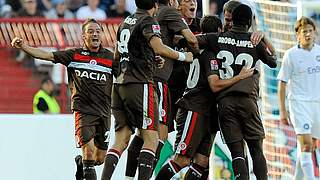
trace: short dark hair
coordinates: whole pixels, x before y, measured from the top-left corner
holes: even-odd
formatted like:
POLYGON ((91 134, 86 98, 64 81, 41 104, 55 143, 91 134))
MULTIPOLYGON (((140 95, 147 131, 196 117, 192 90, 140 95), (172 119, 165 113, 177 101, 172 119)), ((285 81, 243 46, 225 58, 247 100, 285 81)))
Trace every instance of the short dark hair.
POLYGON ((135 0, 135 5, 136 3, 137 8, 144 10, 149 10, 153 8, 154 6, 155 8, 155 4, 157 0, 135 0))
POLYGON ((102 27, 100 23, 96 20, 92 18, 88 18, 82 25, 82 31, 84 31, 87 25, 91 23, 95 23, 98 24, 101 29, 102 29, 102 27))
POLYGON ((41 81, 41 86, 49 82, 53 83, 53 80, 48 76, 44 77, 41 81))
POLYGON ((156 1, 160 4, 164 4, 165 5, 169 4, 169 0, 158 0, 156 1))
POLYGON ((232 13, 235 8, 241 4, 241 2, 233 0, 229 0, 231 1, 226 2, 223 7, 223 11, 225 14, 225 10, 226 11, 230 13, 232 13))
POLYGON ((232 16, 233 24, 237 25, 244 26, 248 25, 249 27, 251 26, 252 18, 252 12, 251 8, 247 5, 243 4, 241 4, 235 8, 232 13, 232 16))
POLYGON ((218 16, 208 15, 203 17, 202 17, 200 22, 200 26, 202 33, 218 32, 219 28, 222 29, 222 23, 218 16))
POLYGON ((304 26, 309 24, 309 25, 313 26, 314 30, 316 30, 316 26, 313 20, 310 18, 303 16, 298 20, 296 21, 295 28, 295 32, 298 32, 300 28, 304 26))

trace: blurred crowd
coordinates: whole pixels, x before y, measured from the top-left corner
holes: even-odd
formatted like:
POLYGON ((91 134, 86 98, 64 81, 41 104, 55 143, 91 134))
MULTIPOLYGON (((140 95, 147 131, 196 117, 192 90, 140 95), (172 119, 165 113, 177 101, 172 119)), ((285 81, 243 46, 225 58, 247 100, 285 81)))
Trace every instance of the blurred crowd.
POLYGON ((15 17, 44 17, 53 19, 56 18, 60 18, 73 19, 71 18, 81 19, 94 18, 100 20, 104 20, 109 17, 111 18, 118 17, 122 18, 127 16, 134 12, 136 8, 133 0, 0 0, 0 17, 10 18, 15 17))

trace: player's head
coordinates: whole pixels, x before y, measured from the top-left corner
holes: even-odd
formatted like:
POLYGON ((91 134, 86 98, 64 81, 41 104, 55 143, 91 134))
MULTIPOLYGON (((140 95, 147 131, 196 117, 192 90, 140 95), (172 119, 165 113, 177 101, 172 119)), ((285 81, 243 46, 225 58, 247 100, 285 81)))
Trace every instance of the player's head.
POLYGON ((222 23, 218 16, 207 15, 202 18, 201 17, 200 26, 202 33, 208 33, 213 32, 218 33, 216 32, 221 32, 222 28, 222 23))
POLYGON ((251 26, 252 20, 252 12, 251 8, 247 5, 243 4, 241 4, 235 8, 232 13, 233 25, 243 26, 248 28, 248 30, 251 26))
POLYGON ((135 3, 138 9, 147 10, 149 10, 156 7, 156 4, 157 0, 135 0, 135 3))
POLYGON ((228 1, 228 2, 224 4, 223 8, 224 18, 224 29, 225 31, 229 31, 231 28, 233 24, 232 13, 235 8, 241 4, 241 2, 233 0, 232 0, 228 1))
POLYGON ((94 19, 88 19, 83 23, 82 28, 82 38, 85 45, 90 51, 94 51, 98 50, 101 44, 101 39, 100 37, 102 29, 100 23, 94 19))
POLYGON ((167 5, 169 4, 169 0, 157 0, 158 4, 162 4, 167 5))
POLYGON ((41 89, 45 91, 49 94, 51 95, 53 93, 54 89, 54 83, 50 77, 44 77, 46 78, 42 79, 41 84, 41 89))
POLYGON ((186 19, 194 19, 196 16, 197 4, 197 0, 181 0, 177 1, 179 2, 178 10, 180 11, 182 16, 186 19))
POLYGON ((316 35, 316 28, 315 24, 312 19, 306 17, 302 17, 296 22, 295 29, 298 41, 301 46, 306 46, 313 45, 316 35))

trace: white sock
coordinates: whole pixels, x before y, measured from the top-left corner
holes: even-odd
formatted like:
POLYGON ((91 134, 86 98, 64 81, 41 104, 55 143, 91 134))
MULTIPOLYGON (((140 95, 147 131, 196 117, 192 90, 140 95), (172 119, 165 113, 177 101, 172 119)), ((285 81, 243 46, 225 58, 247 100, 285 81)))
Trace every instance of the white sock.
POLYGON ((303 172, 301 166, 300 160, 301 152, 301 147, 299 141, 297 141, 297 157, 295 169, 294 180, 303 180, 303 175, 304 177, 303 172))
POLYGON ((300 159, 299 157, 300 161, 301 167, 304 174, 305 179, 308 180, 315 180, 314 171, 314 169, 312 159, 312 153, 310 152, 301 152, 300 159))
POLYGON ((125 179, 123 180, 134 180, 134 177, 125 176, 125 179))

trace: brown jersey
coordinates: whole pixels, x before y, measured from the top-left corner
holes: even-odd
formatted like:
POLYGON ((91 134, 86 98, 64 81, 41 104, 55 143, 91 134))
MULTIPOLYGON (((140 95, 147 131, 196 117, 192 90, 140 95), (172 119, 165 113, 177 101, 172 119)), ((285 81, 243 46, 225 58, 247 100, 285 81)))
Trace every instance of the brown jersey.
POLYGON ((67 67, 69 86, 71 91, 72 107, 71 107, 73 111, 77 111, 88 114, 100 116, 109 116, 111 109, 111 89, 113 80, 112 71, 113 57, 113 53, 106 49, 100 48, 99 52, 91 52, 88 50, 81 48, 71 49, 64 51, 60 51, 54 52, 54 62, 63 64, 67 67))
MULTIPOLYGON (((182 95, 182 92, 185 88, 188 74, 189 64, 184 62, 179 61, 175 61, 174 63, 174 67, 170 78, 168 82, 170 88, 181 92, 182 95)), ((195 35, 199 34, 201 32, 200 25, 200 18, 196 17, 197 18, 193 19, 192 23, 188 25, 188 26, 191 31, 195 35)), ((177 45, 175 48, 177 50, 181 52, 184 52, 184 47, 181 47, 177 45)))
POLYGON ((149 42, 154 35, 160 37, 160 27, 157 21, 152 17, 145 10, 138 9, 136 13, 127 17, 122 23, 119 28, 117 34, 117 45, 120 56, 120 71, 116 78, 116 82, 114 82, 118 84, 137 83, 144 83, 153 82, 153 78, 155 71, 156 66, 155 61, 155 54, 149 43, 149 42))
MULTIPOLYGON (((182 30, 187 29, 189 28, 182 18, 181 14, 173 7, 161 4, 160 3, 158 12, 156 18, 161 28, 161 38, 164 44, 172 48, 174 48, 174 44, 173 39, 174 39, 174 35, 179 34, 182 30)), ((163 68, 158 68, 156 69, 155 80, 162 81, 167 81, 169 78, 171 74, 173 67, 173 63, 175 62, 171 59, 166 59, 168 58, 164 59, 166 60, 163 68)))
POLYGON ((215 105, 215 99, 208 83, 208 77, 215 74, 215 72, 218 68, 218 62, 213 52, 208 50, 204 50, 199 56, 194 58, 193 64, 190 64, 190 68, 187 80, 186 87, 183 97, 178 100, 177 105, 193 112, 198 112, 206 114, 210 114, 210 109, 212 105, 215 105))
MULTIPOLYGON (((216 69, 216 74, 222 79, 229 79, 239 74, 243 66, 250 68, 255 67, 257 61, 260 60, 271 67, 276 67, 276 59, 270 52, 264 44, 265 43, 260 42, 257 46, 253 46, 250 39, 251 34, 246 32, 243 30, 233 30, 226 32, 220 34, 210 33, 198 37, 199 45, 201 46, 208 47, 217 52, 217 57, 221 62, 221 66, 217 71, 216 69)), ((236 95, 238 94, 247 96, 256 99, 258 98, 259 86, 259 72, 255 71, 254 75, 248 78, 242 80, 222 91, 218 94, 217 99, 220 99, 226 96, 231 95, 236 95)))

